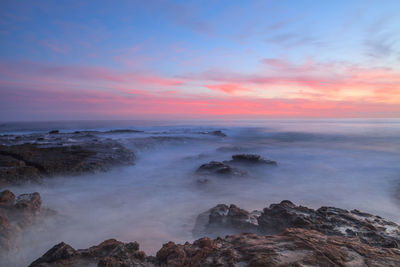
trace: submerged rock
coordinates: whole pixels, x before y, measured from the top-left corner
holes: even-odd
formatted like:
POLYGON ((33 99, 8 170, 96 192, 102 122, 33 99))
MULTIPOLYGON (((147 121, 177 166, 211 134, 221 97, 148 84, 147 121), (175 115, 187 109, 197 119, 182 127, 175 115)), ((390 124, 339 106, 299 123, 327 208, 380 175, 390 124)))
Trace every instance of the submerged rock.
POLYGON ((246 174, 246 172, 240 170, 235 168, 233 168, 228 165, 221 162, 213 161, 210 162, 202 165, 196 170, 197 175, 198 174, 209 175, 213 175, 238 176, 242 176, 246 174))
POLYGON ((277 165, 277 162, 275 161, 263 158, 259 155, 255 154, 237 154, 232 156, 232 160, 226 162, 230 163, 234 163, 253 164, 262 164, 273 165, 277 165))

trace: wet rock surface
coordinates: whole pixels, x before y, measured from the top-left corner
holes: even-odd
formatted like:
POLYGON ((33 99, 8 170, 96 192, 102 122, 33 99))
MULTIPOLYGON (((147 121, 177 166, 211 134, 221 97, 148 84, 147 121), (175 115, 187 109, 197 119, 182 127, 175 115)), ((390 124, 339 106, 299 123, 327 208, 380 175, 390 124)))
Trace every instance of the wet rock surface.
POLYGON ((221 162, 213 161, 210 162, 202 165, 196 170, 196 174, 209 175, 214 174, 218 175, 231 176, 242 176, 246 174, 246 172, 232 167, 228 165, 221 162))
POLYGON ((257 232, 258 223, 257 219, 260 215, 261 212, 257 211, 249 212, 234 205, 228 206, 224 204, 220 204, 209 210, 198 215, 193 231, 193 236, 198 237, 205 236, 203 235, 214 237, 224 235, 232 234, 240 232, 257 232))
MULTIPOLYGON (((242 169, 242 167, 248 167, 248 165, 270 165, 275 166, 278 164, 274 161, 263 158, 259 155, 253 154, 238 154, 232 156, 232 160, 220 162, 218 161, 212 161, 208 163, 202 164, 196 171, 197 174, 204 175, 230 176, 244 176, 248 174, 247 171, 242 169), (241 168, 235 168, 240 166, 241 168)), ((204 179, 200 179, 197 181, 204 181, 204 179)))
POLYGON ((4 137, 0 138, 0 185, 20 184, 28 181, 33 182, 39 182, 43 177, 64 174, 72 175, 86 172, 105 171, 116 165, 127 164, 132 164, 134 159, 134 153, 115 140, 109 139, 99 139, 95 136, 87 133, 71 134, 62 134, 53 130, 49 134, 41 135, 37 134, 18 136, 4 137))
POLYGON ((231 163, 231 164, 235 163, 244 164, 262 164, 273 165, 277 165, 277 162, 275 161, 263 158, 259 155, 255 154, 237 154, 232 156, 232 160, 228 161, 225 162, 227 163, 231 163))
POLYGON ((316 210, 301 206, 298 206, 287 200, 277 204, 273 204, 266 208, 261 212, 254 211, 250 213, 233 205, 232 204, 228 210, 226 205, 218 205, 206 212, 199 215, 193 232, 198 236, 203 234, 210 235, 217 235, 222 230, 227 231, 228 228, 229 233, 251 232, 259 234, 279 234, 290 228, 299 228, 311 230, 315 230, 327 235, 334 235, 348 237, 356 237, 362 242, 374 246, 392 248, 398 248, 400 243, 400 226, 393 222, 387 221, 380 217, 354 210, 350 211, 333 207, 322 207, 316 210), (232 207, 240 211, 240 216, 236 216, 232 217, 232 213, 227 212, 232 207), (237 222, 231 223, 233 219, 237 222))
MULTIPOLYGON (((56 245, 35 261, 30 266, 34 267, 55 266, 177 266, 398 266, 400 259, 400 249, 393 245, 388 245, 388 241, 398 241, 399 226, 376 216, 360 212, 356 210, 350 211, 329 207, 323 207, 317 210, 295 205, 289 201, 285 200, 278 204, 273 204, 261 211, 249 212, 234 205, 229 206, 221 204, 198 216, 194 232, 198 226, 199 234, 212 234, 214 230, 220 233, 221 228, 229 228, 235 230, 237 234, 211 239, 207 237, 203 237, 191 243, 179 244, 172 242, 165 243, 155 256, 147 256, 144 252, 139 250, 139 244, 135 242, 125 243, 113 239, 107 240, 96 246, 85 249, 75 249, 63 242, 56 245), (348 233, 347 228, 352 228, 353 234, 348 233)), ((8 193, 1 197, 6 204, 14 197, 8 193)))
POLYGON ((0 191, 0 259, 17 248, 18 239, 23 235, 23 230, 34 224, 40 219, 44 217, 56 213, 53 211, 45 208, 41 208, 42 201, 39 193, 22 194, 17 197, 9 190, 0 191))
POLYGON ((124 243, 114 240, 108 240, 93 248, 76 250, 67 244, 61 243, 55 246, 29 266, 33 267, 56 266, 174 266, 288 266, 397 266, 400 261, 400 250, 391 248, 381 248, 362 243, 356 238, 348 238, 341 236, 328 236, 317 231, 313 230, 289 228, 281 234, 262 236, 250 233, 246 233, 213 239, 205 237, 197 240, 192 243, 187 242, 183 245, 168 242, 157 252, 156 257, 147 257, 145 253, 140 251, 137 243, 124 243))
POLYGON ((109 239, 96 246, 91 247, 87 249, 80 249, 76 250, 69 245, 63 242, 56 245, 47 252, 41 257, 30 264, 29 267, 60 266, 97 266, 101 267, 112 266, 155 266, 151 265, 152 257, 147 257, 145 253, 139 250, 139 244, 135 242, 125 243, 113 239, 109 239))

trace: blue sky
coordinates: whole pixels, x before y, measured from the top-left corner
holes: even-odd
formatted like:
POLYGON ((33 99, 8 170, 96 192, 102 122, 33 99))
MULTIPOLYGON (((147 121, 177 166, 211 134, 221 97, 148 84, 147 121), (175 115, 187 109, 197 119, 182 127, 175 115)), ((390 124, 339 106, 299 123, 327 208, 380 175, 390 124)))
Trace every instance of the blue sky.
MULTIPOLYGON (((224 103, 232 100, 255 101, 259 100, 314 101, 320 104, 326 101, 336 101, 338 105, 369 100, 373 105, 385 103, 389 106, 400 103, 398 77, 400 62, 400 1, 318 1, 304 0, 300 1, 1 1, 0 6, 0 83, 0 92, 21 109, 17 112, 6 109, 7 117, 18 119, 23 115, 35 113, 34 107, 24 107, 23 92, 29 94, 39 90, 42 95, 52 93, 77 94, 82 90, 90 91, 95 99, 97 91, 129 98, 135 93, 151 94, 169 101, 169 91, 177 98, 212 98, 224 103), (360 84, 362 74, 370 84, 360 84)), ((68 103, 62 103, 65 108, 56 118, 67 118, 68 103)), ((157 116, 153 106, 149 104, 145 115, 157 116)), ((123 118, 135 115, 127 108, 119 113, 123 118)), ((276 114, 253 111, 252 116, 267 116, 276 114)), ((217 114, 238 116, 230 111, 225 113, 226 107, 217 114)), ((95 111, 90 117, 119 115, 100 114, 95 111)), ((297 112, 291 113, 284 110, 282 114, 297 116, 297 112)), ((365 112, 363 116, 375 116, 375 113, 365 112)), ((355 113, 341 114, 337 116, 354 116, 355 113)), ((52 103, 58 103, 57 96, 52 103)), ((194 114, 201 115, 201 109, 194 114)), ((54 118, 50 113, 46 118, 54 118)), ((82 109, 82 113, 90 111, 82 109)))

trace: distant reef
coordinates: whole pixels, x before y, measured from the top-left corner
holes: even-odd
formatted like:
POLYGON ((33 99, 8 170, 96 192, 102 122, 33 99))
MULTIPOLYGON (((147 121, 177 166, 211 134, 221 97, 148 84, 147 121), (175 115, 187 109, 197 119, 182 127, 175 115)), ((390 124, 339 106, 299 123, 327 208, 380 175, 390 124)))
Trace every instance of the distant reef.
MULTIPOLYGON (((20 184, 28 182, 40 182, 43 177, 49 177, 57 175, 76 175, 89 172, 106 171, 110 169, 114 166, 121 165, 133 164, 135 157, 134 153, 126 148, 120 143, 114 140, 106 138, 101 138, 93 133, 86 132, 62 133, 54 129, 47 134, 11 135, 6 135, 0 136, 0 186, 20 184)), ((127 130, 115 132, 129 132, 127 130)))

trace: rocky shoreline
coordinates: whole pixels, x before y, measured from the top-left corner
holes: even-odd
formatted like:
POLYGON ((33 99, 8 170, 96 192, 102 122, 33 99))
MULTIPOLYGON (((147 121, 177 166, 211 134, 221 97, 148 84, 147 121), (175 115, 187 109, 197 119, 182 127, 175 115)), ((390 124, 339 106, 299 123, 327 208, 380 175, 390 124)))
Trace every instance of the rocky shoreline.
POLYGON ((199 215, 194 231, 198 234, 215 235, 222 229, 227 229, 236 234, 213 238, 203 237, 191 243, 177 244, 171 242, 165 243, 155 256, 148 256, 140 250, 137 242, 124 243, 113 239, 107 240, 98 245, 85 249, 75 249, 63 242, 56 245, 35 261, 31 263, 31 267, 55 266, 59 267, 70 266, 202 266, 397 266, 400 262, 400 250, 398 246, 400 239, 400 226, 376 216, 355 210, 349 211, 332 207, 322 207, 317 210, 295 205, 289 201, 285 200, 278 204, 272 204, 261 212, 249 212, 232 205, 220 204, 206 212, 199 215))
MULTIPOLYGON (((322 207, 315 210, 307 207, 295 205, 287 199, 279 203, 270 205, 262 210, 247 211, 233 204, 219 204, 198 215, 192 230, 193 237, 198 240, 181 244, 166 242, 153 257, 140 250, 138 242, 125 243, 114 239, 109 239, 97 245, 84 249, 76 249, 63 242, 57 244, 31 263, 31 267, 66 266, 246 266, 400 266, 400 226, 383 218, 357 210, 349 210, 333 207, 322 207)), ((56 129, 45 134, 13 135, 0 135, 0 186, 18 185, 30 182, 41 182, 43 178, 59 175, 77 175, 90 172, 106 171, 115 166, 134 164, 135 154, 118 141, 107 138, 107 134, 136 134, 141 132, 136 130, 88 131, 81 131, 70 133, 61 133, 56 129)), ((16 195, 7 189, 0 193, 0 259, 10 257, 18 248, 18 241, 29 227, 46 218, 58 216, 58 212, 42 207, 42 200, 38 192, 16 195)), ((277 162, 254 154, 234 154, 230 160, 212 161, 200 165, 194 172, 199 182, 206 183, 210 177, 233 178, 247 176, 250 168, 267 168, 279 166, 277 162)), ((198 132, 221 138, 227 137, 222 131, 198 132)), ((171 137, 144 137, 154 139, 171 137)), ((138 139, 139 145, 145 141, 138 139)))

